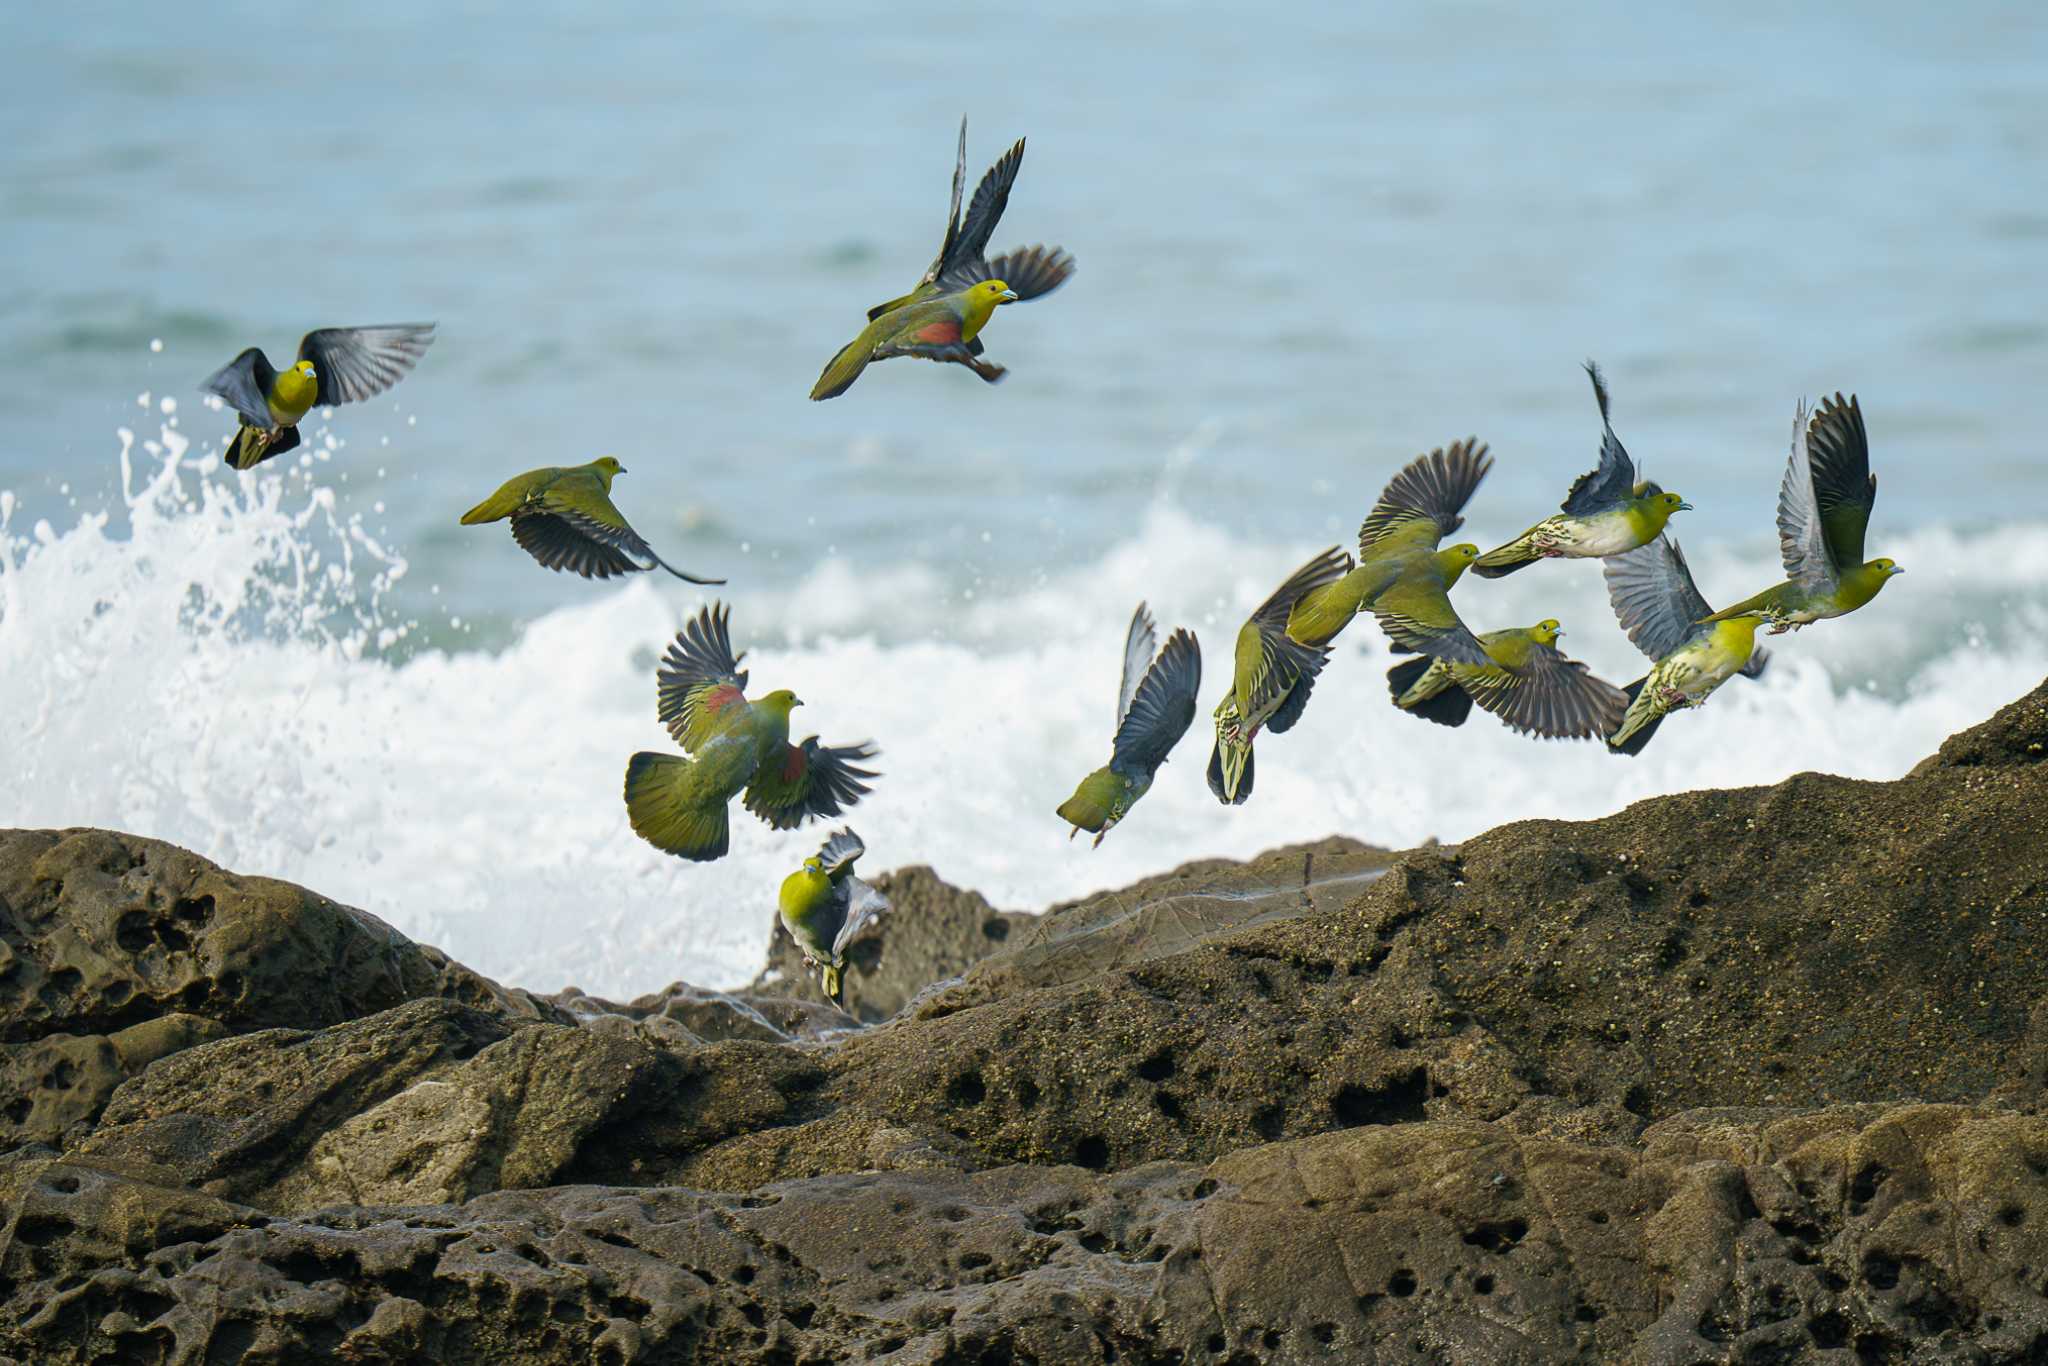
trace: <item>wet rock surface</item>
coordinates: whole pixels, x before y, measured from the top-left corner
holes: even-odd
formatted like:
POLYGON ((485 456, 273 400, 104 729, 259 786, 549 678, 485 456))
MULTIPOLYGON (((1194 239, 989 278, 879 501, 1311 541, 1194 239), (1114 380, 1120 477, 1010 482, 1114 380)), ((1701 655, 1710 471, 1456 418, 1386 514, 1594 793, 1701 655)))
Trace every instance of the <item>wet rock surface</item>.
POLYGON ((822 1004, 785 943, 745 992, 676 987, 627 1003, 502 989, 363 915, 289 885, 233 875, 167 845, 101 831, 0 832, 0 1356, 37 1361, 561 1361, 565 1362, 2022 1361, 2048 1359, 2048 688, 1960 736, 1896 784, 1801 775, 1776 787, 1661 797, 1595 823, 1521 822, 1454 847, 1391 855, 1340 839, 1185 869, 1032 917, 1002 912, 916 868, 886 879, 896 910, 848 975, 852 1019, 822 1004))

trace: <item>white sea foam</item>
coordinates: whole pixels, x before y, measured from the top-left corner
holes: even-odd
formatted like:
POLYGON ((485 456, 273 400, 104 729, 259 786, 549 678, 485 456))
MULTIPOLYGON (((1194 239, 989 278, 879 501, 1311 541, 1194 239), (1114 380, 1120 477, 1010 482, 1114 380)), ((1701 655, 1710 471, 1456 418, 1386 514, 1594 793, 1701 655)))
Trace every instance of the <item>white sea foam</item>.
MULTIPOLYGON (((529 986, 634 993, 678 976, 725 986, 747 979, 760 964, 778 881, 824 834, 772 832, 736 809, 732 854, 707 867, 666 858, 629 832, 618 790, 627 754, 670 746, 653 718, 653 660, 695 598, 644 577, 533 621, 500 653, 390 650, 409 631, 378 604, 405 561, 334 510, 314 459, 284 474, 207 475, 167 428, 133 471, 124 433, 125 536, 95 512, 58 531, 9 493, 0 500, 0 825, 116 827, 179 842, 240 871, 286 877, 368 909, 490 974, 529 986)), ((1384 643, 1368 621, 1351 629, 1296 731, 1260 740, 1256 797, 1243 809, 1221 809, 1205 790, 1206 709, 1149 796, 1098 851, 1068 837, 1051 810, 1108 752, 1122 629, 1136 600, 1149 598, 1163 626, 1194 625, 1208 652, 1205 704, 1225 685, 1231 641, 1244 612, 1317 545, 1248 546, 1160 501, 1128 541, 1097 563, 1048 569, 1021 587, 957 586, 918 566, 868 568, 829 558, 783 589, 733 584, 734 630, 758 689, 788 685, 807 700, 796 722, 836 743, 874 737, 885 776, 852 816, 878 869, 922 861, 1006 907, 1034 908, 1204 856, 1235 855, 1334 832, 1388 845, 1462 838, 1508 819, 1597 816, 1655 792, 1772 781, 1804 768, 1887 779, 2048 675, 2048 535, 2028 524, 1965 535, 1935 526, 1881 541, 1910 571, 1863 613, 1784 638, 1765 681, 1731 683, 1705 710, 1672 718, 1640 759, 1514 737, 1482 714, 1453 732, 1398 714, 1386 704, 1384 643)), ((1612 625, 1596 568, 1566 563, 1459 588, 1459 604, 1479 629, 1560 616, 1569 650, 1620 682, 1644 667, 1612 625)), ((1707 597, 1721 603, 1774 579, 1774 544, 1692 546, 1707 597)))

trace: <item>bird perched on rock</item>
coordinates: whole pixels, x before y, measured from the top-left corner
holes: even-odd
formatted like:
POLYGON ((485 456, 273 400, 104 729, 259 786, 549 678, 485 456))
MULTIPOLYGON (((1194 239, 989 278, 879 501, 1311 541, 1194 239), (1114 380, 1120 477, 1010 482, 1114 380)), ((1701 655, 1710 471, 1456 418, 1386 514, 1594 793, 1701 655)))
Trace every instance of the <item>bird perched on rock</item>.
POLYGON ((849 827, 832 834, 819 851, 783 881, 779 894, 779 920, 812 968, 819 972, 824 995, 843 1010, 843 971, 847 945, 890 906, 886 898, 852 872, 855 861, 866 852, 863 842, 849 827))
POLYGON ((695 577, 667 563, 635 532, 609 498, 614 477, 627 472, 617 459, 607 456, 582 466, 541 468, 516 476, 459 519, 462 525, 474 525, 511 518, 514 541, 544 567, 600 579, 661 567, 680 579, 696 584, 722 584, 726 580, 695 577))
POLYGON ((987 383, 998 383, 1007 372, 1002 366, 981 359, 978 337, 996 308, 1020 297, 998 278, 977 283, 960 292, 936 297, 886 312, 872 322, 827 365, 810 395, 814 401, 833 398, 845 392, 871 362, 905 356, 968 366, 987 383))
POLYGON ((1495 578, 1508 575, 1542 558, 1601 558, 1634 549, 1660 535, 1672 514, 1692 508, 1679 495, 1662 490, 1654 481, 1638 481, 1635 465, 1610 426, 1608 393, 1598 366, 1589 361, 1584 364, 1592 383, 1604 426, 1600 464, 1574 481, 1559 515, 1546 518, 1514 540, 1479 557, 1473 567, 1482 577, 1495 578))
POLYGON ((201 388, 223 399, 240 416, 237 432, 222 454, 225 464, 243 470, 300 445, 297 425, 314 406, 333 406, 367 399, 392 387, 414 367, 434 338, 435 323, 316 329, 304 335, 295 364, 282 371, 275 369, 260 348, 248 348, 209 378, 201 388))
POLYGON ((1485 447, 1472 438, 1418 457, 1391 480, 1359 530, 1359 560, 1332 548, 1302 567, 1241 629, 1237 645, 1235 682, 1216 710, 1217 739, 1207 771, 1212 792, 1225 804, 1241 804, 1251 792, 1253 740, 1261 726, 1277 734, 1289 729, 1300 716, 1331 643, 1361 610, 1371 610, 1396 646, 1452 660, 1483 665, 1489 658, 1449 604, 1448 591, 1479 553, 1470 543, 1439 550, 1437 543, 1464 523, 1460 512, 1492 465, 1485 447))
POLYGON ((1604 570, 1614 611, 1628 638, 1654 662, 1649 674, 1622 689, 1629 704, 1618 728, 1607 738, 1611 748, 1630 755, 1640 753, 1668 712, 1700 704, 1737 672, 1754 679, 1762 673, 1769 656, 1754 640, 1760 618, 1750 615, 1719 621, 1708 620, 1712 611, 1697 589, 1678 545, 1662 534, 1647 545, 1606 559, 1604 570))
POLYGON ((1803 404, 1796 415, 1791 453, 1779 498, 1778 527, 1787 580, 1709 618, 1715 622, 1751 613, 1763 616, 1773 635, 1854 611, 1872 600, 1892 577, 1905 571, 1889 558, 1862 561, 1866 529, 1874 502, 1877 478, 1870 473, 1867 434, 1856 396, 1844 399, 1838 391, 1832 400, 1824 399, 1808 425, 1803 404))
POLYGON ((1216 737, 1207 769, 1208 786, 1219 801, 1231 806, 1245 803, 1254 786, 1253 744, 1262 727, 1278 734, 1290 730, 1301 715, 1316 678, 1329 657, 1328 643, 1307 644, 1293 638, 1286 627, 1290 613, 1305 595, 1339 581, 1353 565, 1350 557, 1332 546, 1300 567, 1250 616, 1239 632, 1235 646, 1233 682, 1214 712, 1216 737))
POLYGON ((1547 738, 1590 738, 1606 736, 1618 726, 1628 704, 1622 690, 1591 674, 1584 664, 1567 658, 1554 645, 1563 632, 1554 618, 1529 627, 1489 632, 1478 637, 1491 662, 1484 665, 1461 664, 1423 656, 1398 664, 1387 673, 1394 704, 1402 710, 1445 726, 1461 726, 1475 701, 1517 732, 1547 738))
POLYGON ((662 850, 697 862, 721 858, 729 848, 728 801, 744 790, 746 807, 775 829, 792 829, 806 820, 836 816, 871 790, 863 781, 879 775, 856 765, 878 754, 870 743, 827 748, 813 735, 797 746, 789 742, 789 717, 801 700, 785 689, 750 699, 743 694, 749 675, 740 670, 729 641, 729 608, 714 602, 678 632, 657 674, 658 717, 691 759, 641 751, 630 758, 623 793, 633 831, 662 850))
POLYGON ((948 225, 939 250, 916 287, 906 295, 871 308, 867 316, 871 322, 897 309, 990 280, 1005 280, 1021 301, 1041 297, 1059 287, 1074 273, 1074 259, 1062 249, 1033 245, 989 260, 985 255, 989 240, 1002 215, 1023 159, 1025 140, 1021 138, 987 171, 975 190, 964 220, 961 211, 966 155, 967 120, 963 117, 960 127, 948 225))
POLYGON ((984 350, 979 335, 995 305, 1040 297, 1055 290, 1074 273, 1074 260, 1062 249, 1033 246, 987 259, 986 246, 1004 211, 1023 157, 1025 141, 1021 138, 984 175, 962 217, 967 121, 962 117, 948 223, 939 251, 916 286, 907 294, 869 309, 869 326, 829 363, 810 395, 813 400, 831 399, 846 391, 870 362, 905 355, 969 366, 987 383, 996 383, 1007 373, 1003 367, 980 359, 984 350), (931 307, 947 300, 957 301, 944 308, 931 307))
POLYGON ((1072 796, 1057 808, 1057 814, 1075 828, 1071 835, 1085 829, 1094 833, 1096 846, 1150 788, 1156 772, 1185 733, 1196 713, 1201 673, 1199 643, 1186 628, 1176 629, 1155 659, 1156 627, 1145 603, 1138 604, 1127 633, 1111 762, 1083 779, 1072 796))

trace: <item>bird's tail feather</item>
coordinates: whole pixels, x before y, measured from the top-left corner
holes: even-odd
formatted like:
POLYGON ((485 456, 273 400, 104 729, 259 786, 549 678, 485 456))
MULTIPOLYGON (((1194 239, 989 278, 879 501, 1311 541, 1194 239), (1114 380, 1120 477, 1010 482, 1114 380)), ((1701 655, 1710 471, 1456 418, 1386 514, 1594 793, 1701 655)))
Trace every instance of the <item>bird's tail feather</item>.
POLYGON ((282 428, 274 438, 264 429, 243 424, 223 452, 224 463, 237 470, 245 470, 281 454, 291 451, 301 445, 301 438, 296 426, 282 428))
POLYGON ((1535 550, 1527 534, 1479 557, 1472 565, 1474 572, 1485 578, 1499 578, 1509 575, 1541 558, 1535 550))
POLYGON ((1230 742, 1219 736, 1213 749, 1207 772, 1208 784, 1213 795, 1225 805, 1243 805, 1253 791, 1255 769, 1252 745, 1248 742, 1230 742))
POLYGON ((650 550, 649 554, 654 563, 674 576, 689 583, 704 585, 723 585, 728 581, 723 578, 705 578, 692 575, 671 565, 650 550))
POLYGON ((1452 682, 1426 696, 1410 701, 1403 700, 1436 662, 1429 656, 1419 656, 1395 666, 1388 671, 1390 691, 1396 706, 1413 715, 1450 727, 1461 726, 1468 717, 1472 704, 1470 695, 1452 682))
POLYGON ((823 371, 810 396, 813 402, 837 397, 851 387, 869 362, 870 355, 865 332, 839 351, 823 371))
MULTIPOLYGON (((1663 720, 1663 715, 1654 715, 1639 723, 1633 731, 1625 734, 1618 732, 1619 739, 1609 739, 1609 747, 1614 752, 1632 756, 1640 754, 1653 736, 1663 720)), ((1622 691, 1632 708, 1647 680, 1647 675, 1629 684, 1622 691)), ((1625 716, 1623 730, 1628 730, 1625 716)))
POLYGON ((724 800, 709 805, 694 800, 684 784, 692 765, 684 758, 642 751, 632 755, 625 774, 624 797, 633 830, 660 850, 694 861, 711 861, 723 856, 729 849, 729 819, 724 800))

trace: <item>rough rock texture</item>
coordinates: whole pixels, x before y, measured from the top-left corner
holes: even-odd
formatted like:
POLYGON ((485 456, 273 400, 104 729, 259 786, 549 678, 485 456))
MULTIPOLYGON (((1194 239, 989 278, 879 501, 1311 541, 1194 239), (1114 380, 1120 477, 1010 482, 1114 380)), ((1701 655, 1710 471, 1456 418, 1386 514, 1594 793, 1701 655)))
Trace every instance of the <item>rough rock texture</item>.
POLYGON ((857 1014, 902 1013, 869 1029, 806 999, 787 965, 747 993, 671 989, 623 1006, 569 992, 548 1003, 493 987, 364 917, 282 884, 235 878, 165 846, 94 832, 0 835, 9 1076, 33 1079, 0 1160, 0 1353, 26 1360, 246 1361, 1277 1362, 1346 1360, 1739 1362, 2048 1360, 2048 687, 1889 784, 1802 775, 1776 787, 1658 798, 1596 823, 1518 823, 1452 848, 1390 856, 1339 840, 1184 870, 1025 921, 912 870, 891 880, 899 909, 855 976, 857 1014), (246 890, 255 949, 169 950, 155 933, 104 940, 132 909, 170 917, 199 884, 246 890), (118 1020, 83 1008, 85 964, 154 1004, 118 1020), (280 982, 314 963, 326 973, 298 1001, 280 982))

